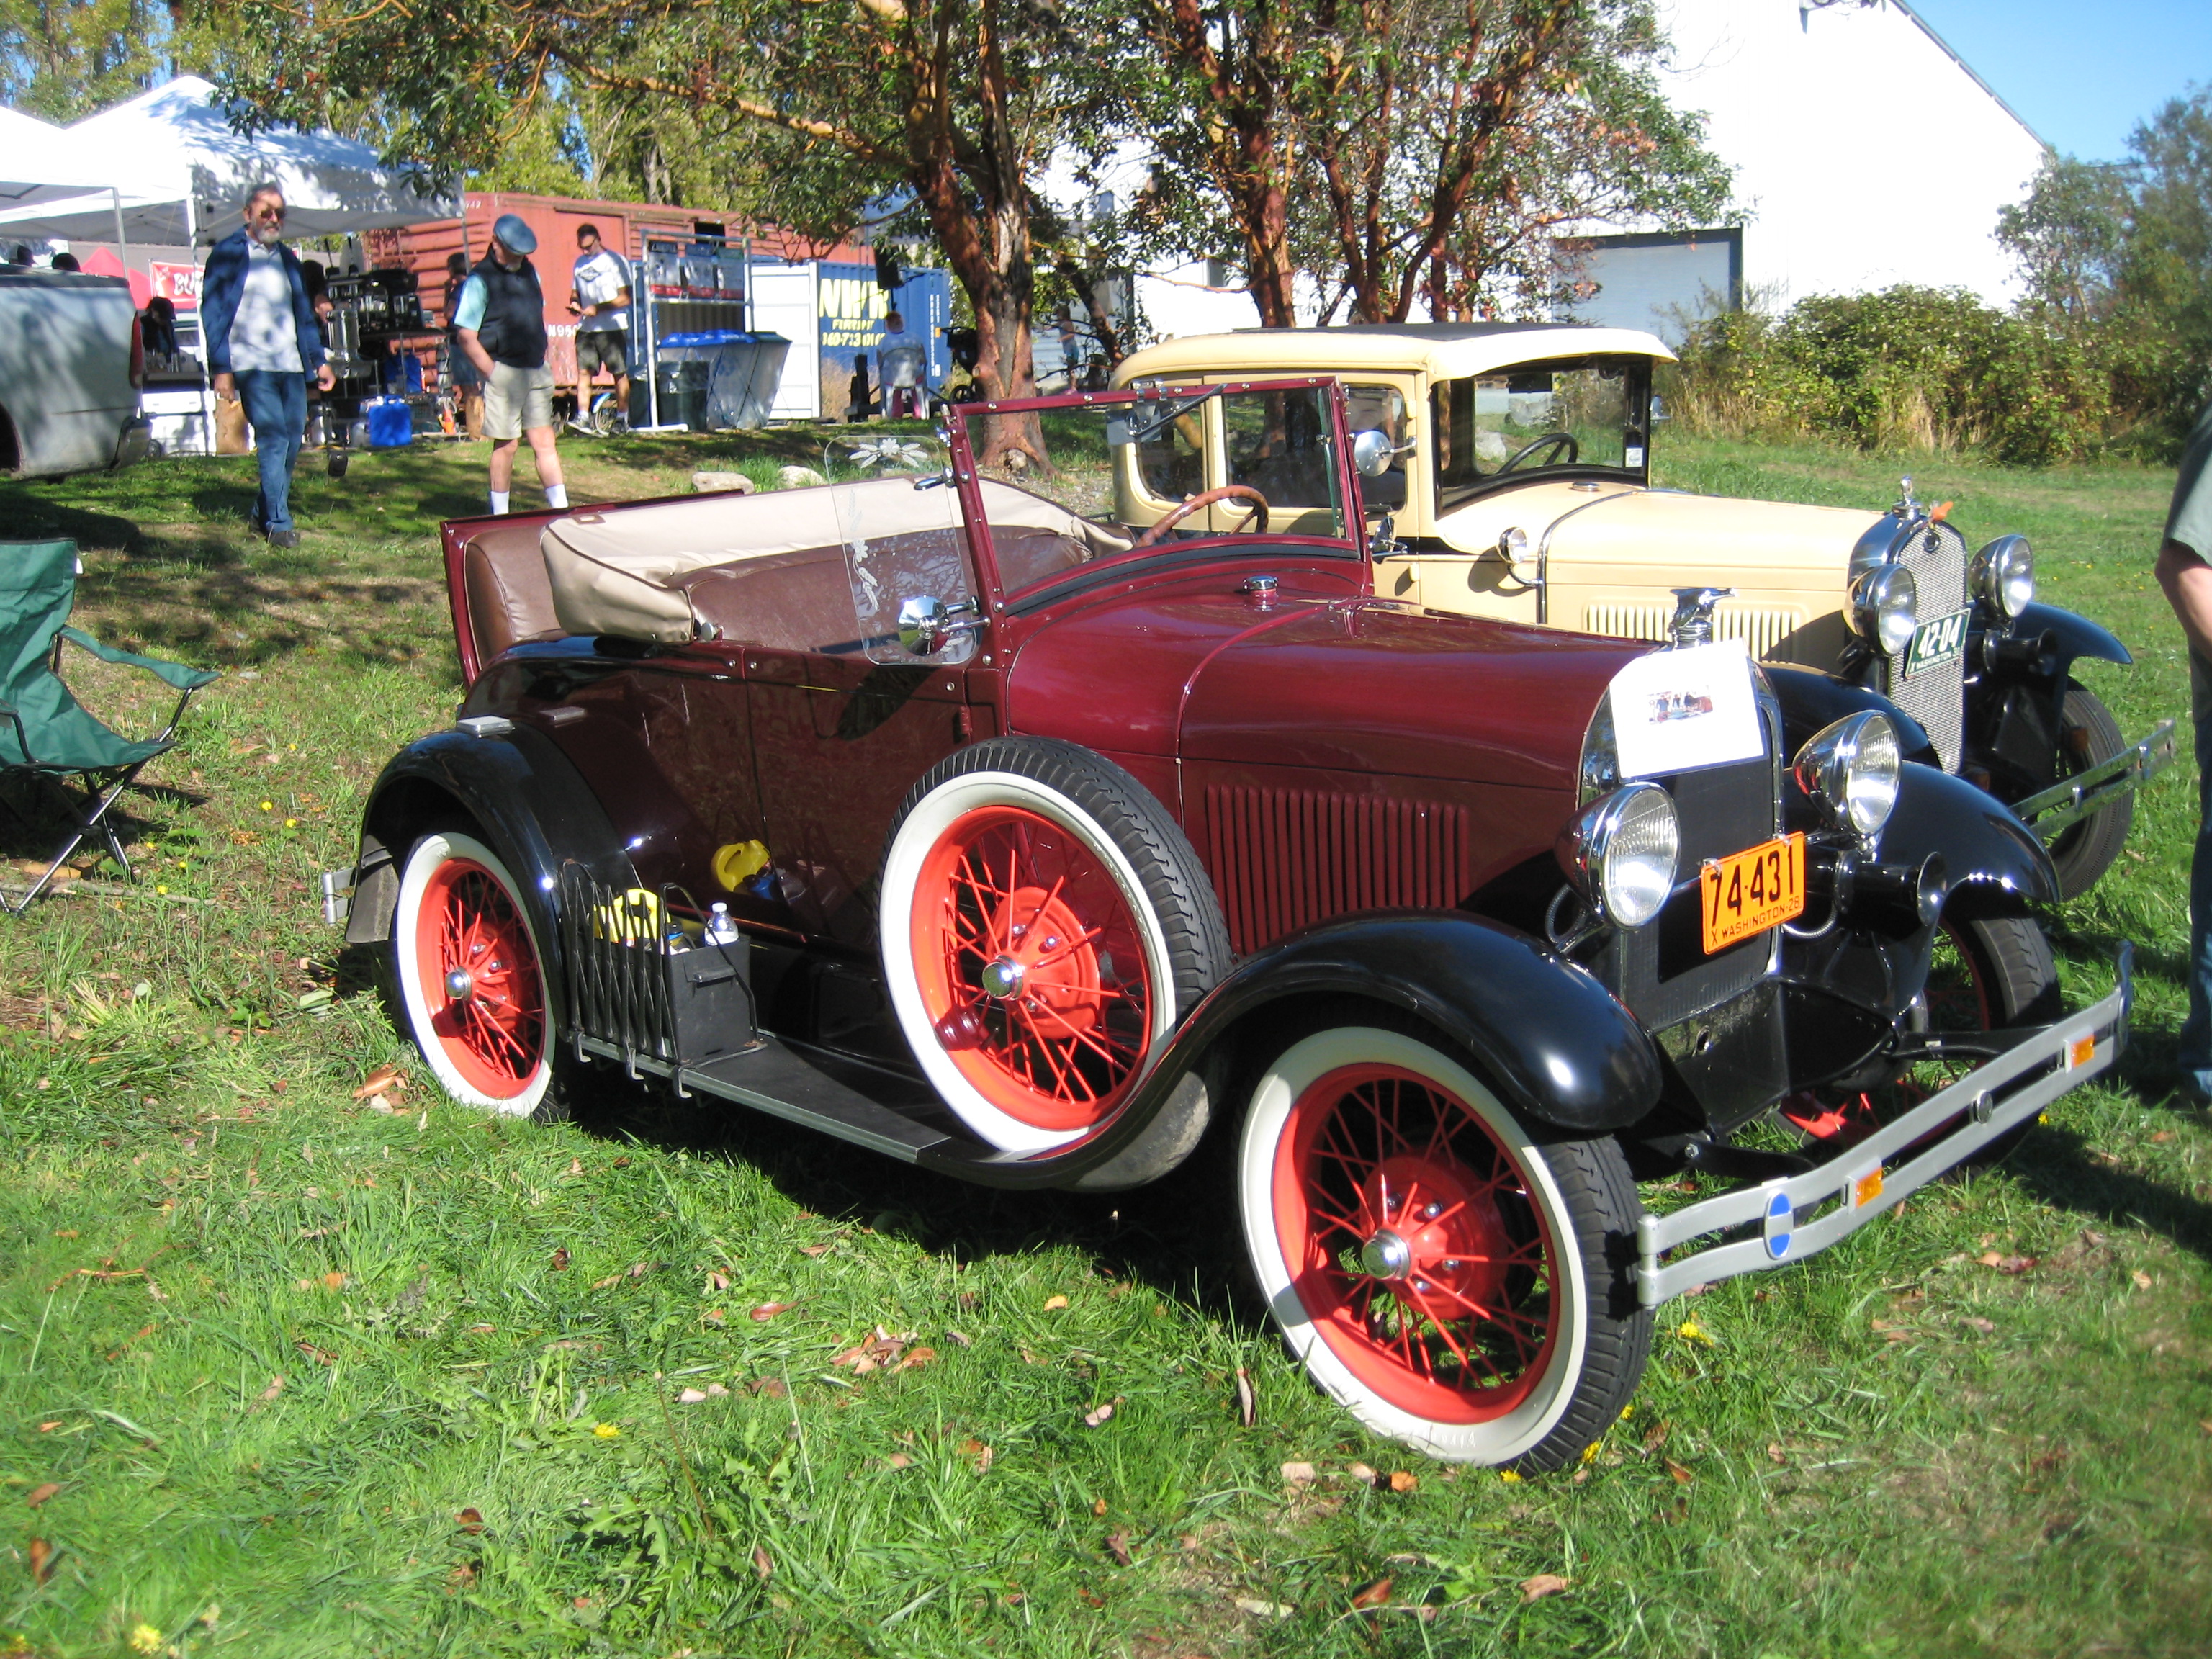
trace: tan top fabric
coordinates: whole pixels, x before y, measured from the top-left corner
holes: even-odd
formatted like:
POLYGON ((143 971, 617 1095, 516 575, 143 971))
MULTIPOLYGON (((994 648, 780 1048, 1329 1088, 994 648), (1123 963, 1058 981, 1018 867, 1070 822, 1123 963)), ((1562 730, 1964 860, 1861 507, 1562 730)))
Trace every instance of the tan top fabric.
MULTIPOLYGON (((706 572, 771 556, 843 546, 850 532, 868 542, 945 528, 957 522, 957 502, 945 488, 916 491, 911 479, 895 477, 847 484, 582 511, 551 521, 543 530, 539 544, 560 624, 567 632, 678 644, 699 636, 699 617, 689 589, 706 572)), ((1128 550, 1131 539, 1023 489, 987 479, 981 485, 988 517, 993 524, 1057 533, 1075 545, 1079 561, 1128 550)))

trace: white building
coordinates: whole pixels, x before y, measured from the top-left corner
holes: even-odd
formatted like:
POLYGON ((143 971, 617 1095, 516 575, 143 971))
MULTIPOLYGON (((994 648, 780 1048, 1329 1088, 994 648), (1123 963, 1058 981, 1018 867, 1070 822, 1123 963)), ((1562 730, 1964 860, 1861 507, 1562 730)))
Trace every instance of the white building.
MULTIPOLYGON (((2045 144, 1904 0, 1658 0, 1674 49, 1668 89, 1675 105, 1708 116, 1708 144, 1733 170, 1741 227, 1676 234, 1646 232, 1601 236, 1579 272, 1597 290, 1572 308, 1578 319, 1676 334, 1676 317, 1748 297, 1778 309, 1810 294, 1867 292, 1900 283, 1965 288, 1996 304, 2011 298, 2015 286, 2009 259, 1993 235, 1999 209, 2021 198, 2045 154, 2045 144)), ((1202 264, 1139 277, 1139 298, 1150 326, 1161 336, 1212 331, 1257 322, 1249 295, 1208 284, 1202 264)))

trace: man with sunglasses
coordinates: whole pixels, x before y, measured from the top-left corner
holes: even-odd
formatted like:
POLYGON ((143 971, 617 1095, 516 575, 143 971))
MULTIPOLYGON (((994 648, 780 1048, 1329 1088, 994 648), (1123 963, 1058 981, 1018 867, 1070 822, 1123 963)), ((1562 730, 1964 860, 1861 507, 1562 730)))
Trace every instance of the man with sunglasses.
POLYGON ((241 228, 215 245, 204 273, 201 307, 208 361, 217 397, 242 398, 258 459, 259 483, 252 524, 271 545, 291 548, 300 543, 288 503, 291 472, 304 439, 307 376, 327 393, 335 384, 300 260, 283 240, 286 206, 281 189, 273 183, 262 183, 248 192, 241 228))

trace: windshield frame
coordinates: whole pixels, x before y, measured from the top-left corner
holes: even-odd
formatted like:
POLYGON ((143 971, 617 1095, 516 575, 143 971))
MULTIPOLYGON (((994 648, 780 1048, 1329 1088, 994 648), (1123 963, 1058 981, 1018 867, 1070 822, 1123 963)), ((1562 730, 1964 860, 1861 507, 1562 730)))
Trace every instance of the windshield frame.
POLYGON ((1367 556, 1358 477, 1350 465, 1343 386, 1334 374, 1211 380, 1182 386, 981 401, 950 406, 942 431, 951 456, 953 478, 988 611, 994 618, 1021 616, 1103 583, 1170 574, 1179 566, 1212 560, 1267 557, 1296 550, 1364 565, 1367 556), (1325 390, 1329 430, 1322 439, 1336 482, 1341 534, 1234 532, 1201 533, 1095 560, 1075 570, 1028 584, 1010 594, 1002 578, 969 432, 969 419, 982 416, 1080 409, 1137 409, 1231 393, 1325 390))
POLYGON ((1632 352, 1589 352, 1529 359, 1467 375, 1426 375, 1424 380, 1424 395, 1419 414, 1422 441, 1427 449, 1426 481, 1437 516, 1499 491, 1532 483, 1588 480, 1649 486, 1653 436, 1651 409, 1656 359, 1632 352), (1617 362, 1626 369, 1628 414, 1622 432, 1641 434, 1641 465, 1611 465, 1579 462, 1565 465, 1528 467, 1480 477, 1471 483, 1447 484, 1441 475, 1440 418, 1437 412, 1437 392, 1447 385, 1545 368, 1571 368, 1617 362))

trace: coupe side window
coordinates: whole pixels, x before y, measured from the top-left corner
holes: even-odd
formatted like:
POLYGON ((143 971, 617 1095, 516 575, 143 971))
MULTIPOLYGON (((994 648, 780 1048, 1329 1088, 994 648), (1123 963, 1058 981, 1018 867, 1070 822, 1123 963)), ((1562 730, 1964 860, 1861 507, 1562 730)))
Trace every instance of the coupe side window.
POLYGON ((1146 492, 1155 499, 1176 503, 1205 489, 1205 441, 1202 409, 1191 409, 1152 431, 1138 442, 1138 465, 1146 492))
MULTIPOLYGON (((1354 434, 1371 428, 1383 432, 1395 450, 1406 450, 1408 445, 1407 403, 1402 392, 1392 386, 1347 385, 1346 429, 1354 434)), ((1362 494, 1366 507, 1395 510, 1404 507, 1407 501, 1407 454, 1395 455, 1389 470, 1379 477, 1363 479, 1362 494)))
POLYGON ((1571 469, 1642 469, 1645 465, 1649 394, 1648 373, 1639 363, 1626 359, 1584 359, 1516 366, 1498 373, 1439 382, 1433 390, 1437 484, 1440 494, 1468 489, 1509 473, 1517 476, 1571 469))

